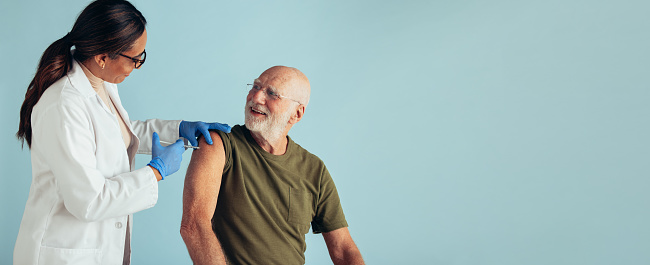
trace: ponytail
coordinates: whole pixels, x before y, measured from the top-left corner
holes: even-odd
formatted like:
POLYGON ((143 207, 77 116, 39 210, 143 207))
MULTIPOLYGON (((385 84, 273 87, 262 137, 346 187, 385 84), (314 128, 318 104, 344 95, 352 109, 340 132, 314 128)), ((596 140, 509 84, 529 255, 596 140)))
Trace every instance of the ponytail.
POLYGON ((28 145, 31 149, 32 132, 31 115, 34 107, 47 88, 64 76, 65 76, 72 66, 72 55, 70 50, 73 45, 70 39, 70 33, 51 44, 45 51, 42 56, 36 73, 29 85, 20 112, 20 118, 19 129, 15 136, 24 144, 26 140, 28 145))

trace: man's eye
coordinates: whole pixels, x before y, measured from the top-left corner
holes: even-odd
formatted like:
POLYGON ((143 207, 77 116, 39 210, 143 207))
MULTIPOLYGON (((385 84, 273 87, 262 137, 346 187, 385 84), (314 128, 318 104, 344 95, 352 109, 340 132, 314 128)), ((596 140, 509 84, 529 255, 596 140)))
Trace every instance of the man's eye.
POLYGON ((258 85, 253 85, 252 88, 256 90, 260 90, 260 86, 258 85))
POLYGON ((267 92, 269 96, 276 97, 278 97, 278 94, 273 91, 269 90, 267 92))

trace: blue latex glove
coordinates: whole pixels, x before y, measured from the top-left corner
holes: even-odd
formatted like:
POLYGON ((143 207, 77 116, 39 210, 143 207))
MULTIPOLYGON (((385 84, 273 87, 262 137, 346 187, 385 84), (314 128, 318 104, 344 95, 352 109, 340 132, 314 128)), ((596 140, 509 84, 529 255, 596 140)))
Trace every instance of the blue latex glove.
POLYGON ((180 136, 186 138, 192 146, 199 146, 196 138, 202 134, 208 144, 214 144, 211 138, 208 129, 216 129, 230 134, 231 129, 230 125, 218 123, 207 123, 199 121, 195 122, 181 121, 179 128, 179 132, 180 136))
POLYGON ((167 176, 172 174, 179 170, 182 159, 182 155, 185 150, 183 141, 180 139, 175 142, 175 143, 165 147, 161 146, 158 134, 154 131, 152 139, 152 159, 148 165, 158 170, 161 175, 163 180, 167 176))

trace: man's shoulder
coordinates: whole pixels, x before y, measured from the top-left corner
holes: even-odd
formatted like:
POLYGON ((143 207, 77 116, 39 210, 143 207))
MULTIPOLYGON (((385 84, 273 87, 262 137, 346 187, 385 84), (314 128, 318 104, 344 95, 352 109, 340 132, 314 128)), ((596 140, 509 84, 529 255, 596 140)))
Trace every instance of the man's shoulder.
POLYGON ((228 154, 228 153, 246 146, 246 145, 251 144, 246 139, 246 128, 240 125, 236 125, 231 128, 231 132, 227 133, 222 131, 216 130, 211 130, 212 134, 216 134, 220 139, 223 144, 224 151, 228 154))
POLYGON ((290 142, 294 147, 294 152, 293 150, 294 155, 299 156, 308 161, 313 162, 319 163, 324 165, 324 163, 321 158, 306 149, 299 144, 294 141, 290 138, 290 142))
POLYGON ((218 134, 223 140, 227 140, 233 137, 233 136, 237 137, 245 135, 244 134, 243 130, 245 129, 240 125, 239 125, 232 126, 231 131, 232 132, 227 133, 219 130, 209 130, 211 131, 218 134))

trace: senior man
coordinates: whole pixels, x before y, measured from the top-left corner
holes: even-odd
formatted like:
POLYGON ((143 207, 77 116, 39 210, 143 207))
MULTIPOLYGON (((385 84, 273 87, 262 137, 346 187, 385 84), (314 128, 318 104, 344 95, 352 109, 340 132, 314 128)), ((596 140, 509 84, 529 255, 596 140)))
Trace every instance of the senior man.
POLYGON ((209 145, 201 138, 200 149, 194 151, 186 175, 183 198, 183 213, 181 233, 194 264, 225 264, 226 260, 235 264, 305 264, 305 234, 309 232, 310 223, 314 233, 322 233, 332 260, 335 264, 364 264, 362 257, 349 232, 335 185, 323 162, 293 141, 288 135, 289 129, 303 118, 310 94, 310 86, 307 77, 298 69, 282 66, 274 66, 265 71, 254 81, 246 99, 245 114, 245 126, 236 125, 230 134, 211 131, 214 145, 209 145))

